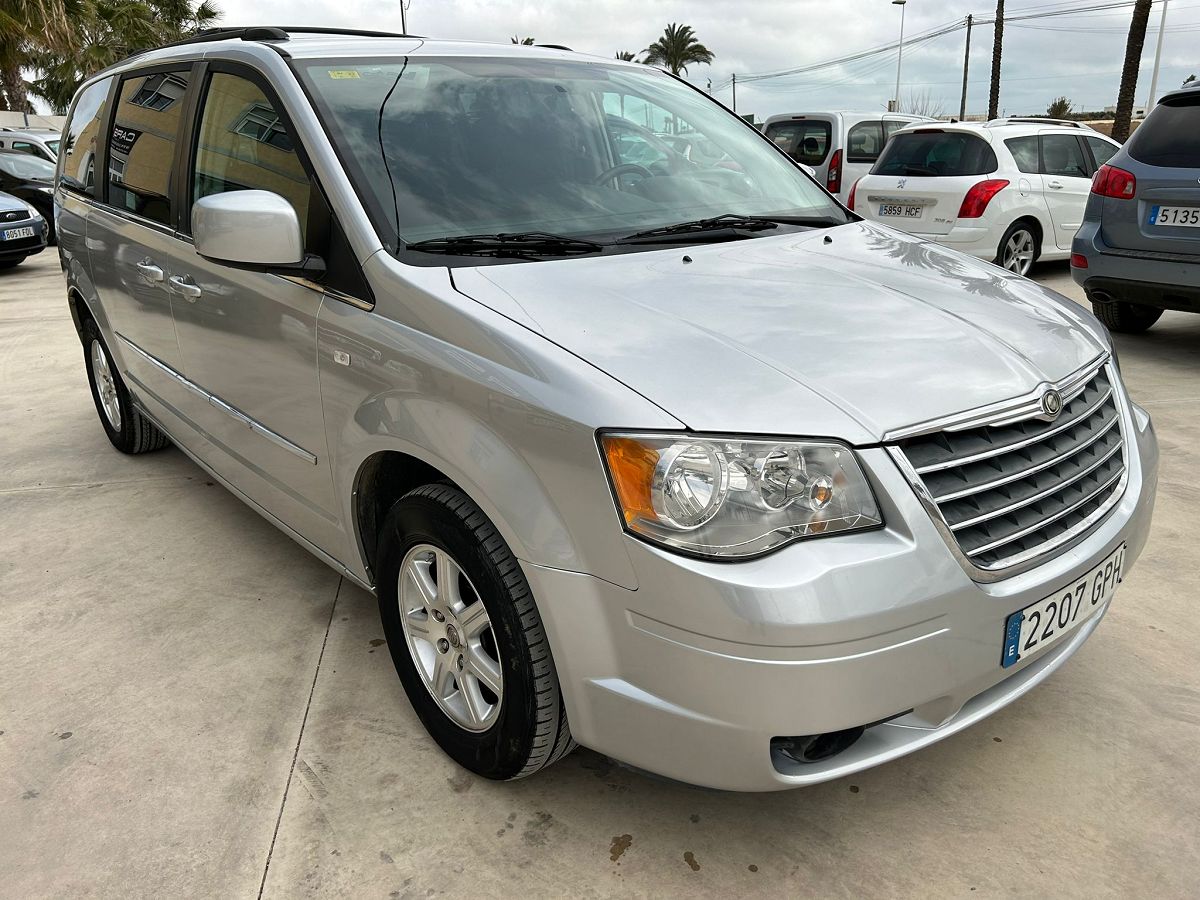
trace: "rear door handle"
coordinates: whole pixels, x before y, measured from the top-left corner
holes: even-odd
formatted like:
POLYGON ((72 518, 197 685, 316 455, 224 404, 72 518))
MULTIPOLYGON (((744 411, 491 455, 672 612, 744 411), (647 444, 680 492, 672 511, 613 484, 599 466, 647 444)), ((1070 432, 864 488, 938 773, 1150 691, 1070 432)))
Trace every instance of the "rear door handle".
POLYGON ((1051 181, 1047 183, 1047 187, 1054 190, 1059 190, 1063 188, 1063 183, 1056 181, 1051 181))
POLYGON ((162 282, 164 278, 164 273, 162 269, 153 263, 153 261, 147 258, 136 264, 136 268, 140 275, 145 281, 153 283, 162 282))
POLYGON ((168 283, 171 289, 185 297, 192 303, 202 295, 202 289, 191 281, 191 279, 185 276, 172 276, 168 279, 168 283))

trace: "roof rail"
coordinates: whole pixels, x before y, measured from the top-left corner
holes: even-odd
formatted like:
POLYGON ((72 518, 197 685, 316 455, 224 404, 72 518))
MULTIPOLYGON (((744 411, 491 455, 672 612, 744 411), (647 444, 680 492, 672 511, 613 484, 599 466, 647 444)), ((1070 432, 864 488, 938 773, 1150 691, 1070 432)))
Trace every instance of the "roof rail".
POLYGON ((571 48, 563 45, 546 43, 547 44, 537 44, 536 46, 540 48, 553 49, 570 52, 574 52, 571 48))
POLYGON ((369 37, 417 37, 401 33, 328 27, 302 26, 246 26, 244 27, 217 27, 202 30, 188 37, 161 45, 157 49, 226 40, 257 41, 261 42, 288 41, 291 34, 324 34, 369 37))
POLYGON ((1013 116, 991 120, 985 123, 988 127, 1014 123, 1043 124, 1064 127, 1071 127, 1090 130, 1089 126, 1078 121, 1034 116, 1013 116))

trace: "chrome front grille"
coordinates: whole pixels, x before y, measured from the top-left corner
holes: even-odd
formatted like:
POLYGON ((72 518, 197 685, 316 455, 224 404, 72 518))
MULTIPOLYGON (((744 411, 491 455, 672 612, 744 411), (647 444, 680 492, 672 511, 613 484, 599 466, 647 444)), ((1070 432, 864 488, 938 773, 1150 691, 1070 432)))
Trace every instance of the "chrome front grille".
POLYGON ((973 567, 994 571, 1024 563, 1087 532, 1118 499, 1124 483, 1126 463, 1118 401, 1107 365, 1063 388, 1063 410, 1054 420, 1025 408, 1023 414, 1001 413, 986 423, 973 422, 903 439, 896 446, 942 530, 973 567))

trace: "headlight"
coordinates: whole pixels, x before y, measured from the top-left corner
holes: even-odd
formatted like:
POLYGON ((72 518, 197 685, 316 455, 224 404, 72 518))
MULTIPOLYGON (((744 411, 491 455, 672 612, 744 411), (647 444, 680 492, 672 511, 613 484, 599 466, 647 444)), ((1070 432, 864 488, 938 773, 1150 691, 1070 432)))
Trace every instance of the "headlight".
POLYGON ((832 442, 799 442, 698 437, 685 435, 602 434, 601 445, 620 511, 630 532, 672 549, 709 557, 736 558, 755 556, 802 538, 872 528, 883 524, 879 509, 852 449, 832 442))
POLYGON ((30 214, 32 218, 36 220, 42 218, 41 214, 35 207, 28 203, 24 203, 25 207, 30 214))

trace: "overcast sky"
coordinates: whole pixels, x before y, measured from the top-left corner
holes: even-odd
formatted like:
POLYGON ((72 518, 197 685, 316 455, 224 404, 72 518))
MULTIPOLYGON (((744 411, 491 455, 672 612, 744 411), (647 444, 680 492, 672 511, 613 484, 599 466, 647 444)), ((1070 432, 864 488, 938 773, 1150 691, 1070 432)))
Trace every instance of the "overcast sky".
MULTIPOLYGON (((887 0, 560 0, 408 0, 408 31, 431 37, 505 41, 514 34, 609 57, 618 50, 642 51, 671 22, 689 23, 716 57, 713 65, 694 67, 687 76, 702 87, 709 77, 718 86, 732 74, 760 73, 819 62, 897 40, 900 8, 887 0)), ((1001 104, 1010 114, 1043 112, 1051 100, 1063 94, 1085 109, 1100 109, 1115 102, 1131 10, 1130 8, 1012 23, 1006 28, 1001 104)), ((764 117, 779 112, 837 108, 882 108, 895 89, 896 58, 895 53, 812 74, 738 85, 738 110, 764 117)), ((221 24, 306 24, 400 31, 399 0, 215 0, 225 13, 221 24)), ((904 51, 901 98, 926 92, 949 113, 958 112, 965 33, 960 30, 904 51)), ((1168 17, 1159 90, 1177 87, 1192 71, 1200 75, 1200 0, 1173 0, 1168 17)), ((905 35, 914 35, 963 18, 968 13, 991 18, 994 0, 909 0, 906 8, 905 35)), ((973 29, 968 112, 985 112, 993 33, 991 25, 973 29)), ((1138 89, 1138 104, 1146 102, 1161 4, 1154 3, 1138 89)), ((1009 0, 1008 14, 1097 4, 1098 0, 1009 0)), ((717 94, 730 103, 727 87, 717 94)))

